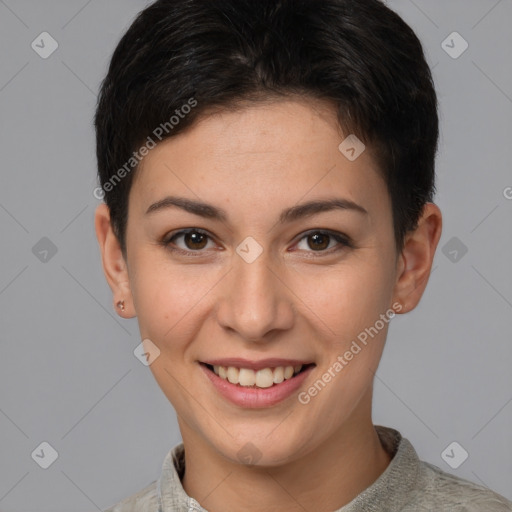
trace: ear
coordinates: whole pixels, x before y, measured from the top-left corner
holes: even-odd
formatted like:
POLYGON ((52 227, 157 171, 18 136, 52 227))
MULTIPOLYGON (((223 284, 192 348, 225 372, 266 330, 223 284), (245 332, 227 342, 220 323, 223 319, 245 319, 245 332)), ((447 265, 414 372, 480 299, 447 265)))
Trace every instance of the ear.
POLYGON ((135 316, 133 301, 128 274, 128 269, 118 240, 113 231, 110 219, 110 212, 108 206, 102 202, 97 208, 95 214, 95 228, 101 254, 103 270, 107 281, 113 293, 113 302, 115 311, 123 318, 131 318, 135 316), (124 301, 124 310, 122 311, 116 304, 120 301, 124 301))
POLYGON ((418 223, 417 229, 406 234, 403 248, 397 262, 397 279, 394 291, 394 300, 402 305, 401 314, 406 313, 414 309, 420 301, 428 282, 435 253, 442 231, 442 215, 440 209, 434 203, 426 203, 418 223))

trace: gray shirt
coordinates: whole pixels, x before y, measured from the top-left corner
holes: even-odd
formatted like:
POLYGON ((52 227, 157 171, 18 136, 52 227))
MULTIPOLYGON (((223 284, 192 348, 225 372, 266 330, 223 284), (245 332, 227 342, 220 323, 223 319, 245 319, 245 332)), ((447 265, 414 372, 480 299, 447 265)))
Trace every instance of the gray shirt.
MULTIPOLYGON (((418 455, 409 441, 401 436, 399 432, 391 428, 375 426, 384 447, 392 457, 390 464, 377 480, 349 503, 334 512, 475 512, 512 512, 512 502, 486 488, 445 472, 433 465, 419 460, 418 455)), ((178 444, 168 452, 163 463, 161 477, 137 493, 110 508, 106 512, 207 512, 197 501, 186 494, 181 483, 185 467, 184 448, 183 444, 178 444)))

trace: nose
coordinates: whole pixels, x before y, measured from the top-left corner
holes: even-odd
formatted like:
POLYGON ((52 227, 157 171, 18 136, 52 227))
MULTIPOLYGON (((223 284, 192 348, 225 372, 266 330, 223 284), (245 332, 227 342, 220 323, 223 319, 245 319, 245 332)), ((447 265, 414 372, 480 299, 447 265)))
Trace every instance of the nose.
POLYGON ((271 264, 264 251, 255 261, 248 263, 237 255, 234 256, 233 267, 227 275, 220 292, 221 296, 217 308, 217 320, 223 328, 237 333, 241 339, 255 343, 265 343, 273 339, 275 333, 289 329, 293 326, 294 319, 293 294, 287 286, 282 272, 272 268, 271 264))

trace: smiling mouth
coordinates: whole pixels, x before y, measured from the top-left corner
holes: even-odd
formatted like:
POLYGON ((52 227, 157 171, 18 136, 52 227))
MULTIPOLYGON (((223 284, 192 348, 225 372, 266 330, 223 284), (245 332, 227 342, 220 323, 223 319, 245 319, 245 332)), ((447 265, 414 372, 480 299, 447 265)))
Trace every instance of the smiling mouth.
POLYGON ((239 387, 254 388, 260 388, 264 389, 276 386, 287 380, 291 380, 311 367, 316 366, 314 363, 292 366, 282 366, 263 368, 256 371, 252 369, 229 366, 212 365, 205 363, 199 363, 220 378, 230 383, 239 387))

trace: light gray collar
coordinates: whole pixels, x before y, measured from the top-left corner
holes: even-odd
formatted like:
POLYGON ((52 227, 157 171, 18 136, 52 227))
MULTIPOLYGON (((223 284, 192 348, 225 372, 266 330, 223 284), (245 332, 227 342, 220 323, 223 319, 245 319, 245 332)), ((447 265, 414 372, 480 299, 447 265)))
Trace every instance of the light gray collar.
MULTIPOLYGON (((402 509, 411 498, 414 492, 419 475, 420 463, 418 456, 410 442, 397 431, 388 427, 376 426, 376 430, 383 446, 393 458, 387 468, 373 484, 361 493, 349 503, 334 512, 354 512, 364 510, 368 512, 394 512, 402 509)), ((194 499, 188 496, 182 486, 181 479, 184 475, 185 465, 184 445, 181 443, 172 448, 165 457, 162 468, 162 472, 157 484, 157 489, 159 501, 159 512, 176 512, 186 510, 190 512, 208 512, 194 499)))

